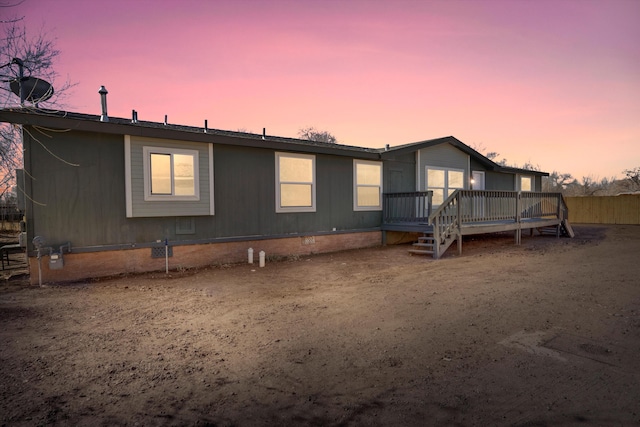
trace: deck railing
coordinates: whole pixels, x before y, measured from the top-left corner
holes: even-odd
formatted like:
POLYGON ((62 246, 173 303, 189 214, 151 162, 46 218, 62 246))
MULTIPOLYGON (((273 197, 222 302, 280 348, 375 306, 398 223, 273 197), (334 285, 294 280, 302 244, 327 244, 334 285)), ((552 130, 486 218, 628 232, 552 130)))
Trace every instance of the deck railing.
POLYGON ((461 235, 461 228, 464 224, 502 221, 519 223, 525 220, 533 219, 556 218, 562 220, 566 219, 568 215, 566 204, 560 193, 547 193, 500 191, 470 190, 456 190, 432 213, 429 219, 429 224, 433 225, 433 233, 436 244, 434 257, 438 258, 455 239, 459 239, 461 235))
POLYGON ((566 207, 560 193, 522 192, 473 190, 459 190, 458 195, 460 199, 461 213, 461 224, 475 222, 510 220, 518 222, 524 219, 553 217, 561 219, 566 219, 566 207))
POLYGON ((523 192, 521 195, 521 216, 523 219, 553 217, 561 219, 567 219, 563 212, 566 212, 566 206, 560 193, 535 193, 523 192))
POLYGON ((457 195, 461 207, 460 212, 460 219, 461 223, 492 221, 515 219, 517 208, 517 198, 518 192, 508 191, 463 190, 458 190, 457 195))
POLYGON ((431 214, 432 204, 432 191, 423 191, 419 192, 389 193, 383 193, 383 220, 385 224, 394 223, 427 223, 431 214))
POLYGON ((561 193, 472 190, 456 190, 441 204, 434 209, 432 207, 432 191, 383 194, 383 224, 405 224, 413 226, 417 224, 431 226, 429 232, 433 234, 434 244, 434 257, 438 258, 457 239, 460 252, 462 235, 467 226, 485 230, 516 230, 516 243, 520 242, 521 231, 526 221, 529 228, 545 224, 558 225, 557 233, 560 233, 560 223, 567 229, 568 210, 561 193))
POLYGON ((384 223, 433 223, 433 219, 439 216, 449 217, 456 215, 460 224, 491 221, 503 221, 508 220, 519 221, 523 219, 551 217, 566 219, 566 205, 560 193, 521 192, 509 191, 465 190, 457 190, 434 211, 432 207, 432 191, 394 193, 383 193, 383 217, 384 223))

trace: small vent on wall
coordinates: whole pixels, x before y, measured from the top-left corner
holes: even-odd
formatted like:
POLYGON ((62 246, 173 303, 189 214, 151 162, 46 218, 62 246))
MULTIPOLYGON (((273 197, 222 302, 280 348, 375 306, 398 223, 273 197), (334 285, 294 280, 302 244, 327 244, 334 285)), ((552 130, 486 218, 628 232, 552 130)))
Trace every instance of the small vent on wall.
POLYGON ((310 245, 315 244, 315 237, 313 236, 308 236, 306 237, 302 237, 302 242, 301 240, 302 245, 310 245))
MULTIPOLYGON (((165 246, 162 246, 158 247, 152 247, 151 250, 151 258, 165 258, 165 246)), ((172 246, 168 246, 168 256, 171 257, 173 256, 173 248, 172 246)))
POLYGON ((176 228, 175 230, 176 234, 181 235, 195 234, 195 219, 193 218, 178 217, 176 220, 176 228))

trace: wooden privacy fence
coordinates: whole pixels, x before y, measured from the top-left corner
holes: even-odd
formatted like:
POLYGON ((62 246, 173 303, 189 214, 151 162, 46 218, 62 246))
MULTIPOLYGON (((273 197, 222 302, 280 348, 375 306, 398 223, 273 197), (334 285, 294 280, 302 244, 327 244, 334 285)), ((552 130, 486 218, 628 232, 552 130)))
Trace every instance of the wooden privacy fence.
POLYGON ((574 197, 565 197, 569 212, 569 219, 571 223, 612 224, 625 224, 640 225, 640 194, 634 194, 632 195, 604 196, 574 197))

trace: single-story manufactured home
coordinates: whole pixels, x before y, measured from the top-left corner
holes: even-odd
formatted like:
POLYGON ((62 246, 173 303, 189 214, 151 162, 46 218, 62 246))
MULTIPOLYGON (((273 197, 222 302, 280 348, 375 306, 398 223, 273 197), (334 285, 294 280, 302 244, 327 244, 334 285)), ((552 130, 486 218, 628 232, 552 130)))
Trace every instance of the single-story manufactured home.
POLYGON ((376 246, 385 243, 393 233, 417 233, 421 238, 415 251, 439 257, 453 240, 461 243, 463 234, 497 231, 495 224, 518 233, 524 228, 555 226, 559 232, 568 230, 561 196, 540 192, 543 173, 500 166, 452 136, 377 149, 318 142, 260 134, 227 131, 137 120, 135 112, 132 119, 25 108, 0 110, 0 122, 21 125, 24 148, 24 170, 17 172, 19 193, 25 213, 27 251, 32 283, 68 281, 125 273, 193 267, 246 260, 249 247, 270 256, 300 255, 376 246))

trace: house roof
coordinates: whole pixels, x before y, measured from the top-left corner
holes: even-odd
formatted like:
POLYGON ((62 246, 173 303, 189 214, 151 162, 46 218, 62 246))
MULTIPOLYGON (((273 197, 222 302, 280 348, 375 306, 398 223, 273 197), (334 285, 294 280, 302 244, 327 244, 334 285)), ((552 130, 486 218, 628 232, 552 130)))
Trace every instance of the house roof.
POLYGON ((403 153, 414 152, 418 150, 446 143, 455 147, 467 154, 473 158, 489 170, 500 172, 515 173, 532 175, 547 176, 550 174, 546 172, 536 171, 512 167, 504 166, 494 162, 474 149, 452 136, 448 136, 439 138, 421 141, 387 148, 382 154, 383 159, 394 154, 403 153))
POLYGON ((494 162, 452 136, 444 137, 384 148, 369 148, 333 143, 327 143, 300 139, 208 128, 147 121, 110 117, 108 122, 102 122, 99 115, 28 108, 0 109, 0 122, 4 122, 52 128, 104 133, 200 142, 205 142, 303 152, 339 155, 367 159, 384 159, 396 154, 408 153, 444 143, 448 143, 469 155, 489 170, 511 173, 521 173, 548 176, 546 172, 533 171, 502 166, 494 162))
POLYGON ((282 150, 339 155, 368 159, 379 159, 381 150, 340 144, 320 142, 300 139, 208 128, 200 127, 169 124, 139 120, 135 122, 129 119, 110 117, 108 122, 100 122, 100 116, 80 113, 25 108, 0 110, 0 122, 5 122, 42 127, 114 134, 179 140, 186 141, 205 142, 282 150))

